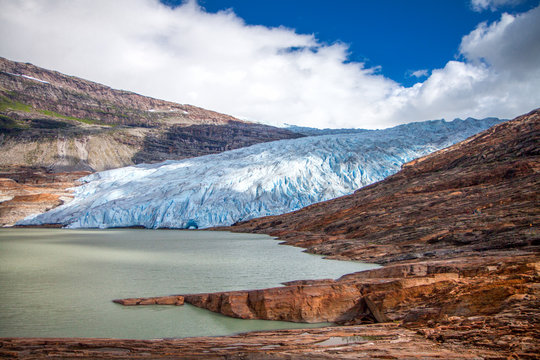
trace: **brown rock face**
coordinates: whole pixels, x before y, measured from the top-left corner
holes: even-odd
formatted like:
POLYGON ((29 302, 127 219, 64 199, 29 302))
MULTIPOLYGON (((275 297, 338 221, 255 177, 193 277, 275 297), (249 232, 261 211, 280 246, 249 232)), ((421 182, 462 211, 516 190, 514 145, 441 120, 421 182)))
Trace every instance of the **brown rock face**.
POLYGON ((82 171, 80 172, 58 173, 51 172, 44 168, 35 168, 11 166, 9 167, 0 167, 0 226, 12 226, 18 221, 30 215, 44 212, 71 200, 73 196, 68 189, 77 185, 76 180, 90 173, 82 171))
POLYGON ((145 305, 172 305, 179 306, 184 304, 184 297, 177 295, 170 296, 161 297, 141 298, 135 298, 121 299, 113 300, 113 302, 126 306, 145 305))
POLYGON ((146 162, 156 162, 171 159, 179 159, 215 153, 268 141, 299 137, 301 136, 286 130, 239 120, 231 116, 188 105, 174 103, 143 96, 130 92, 112 89, 106 86, 23 63, 13 62, 0 57, 0 153, 0 165, 44 166, 57 172, 86 170, 97 171, 146 162))
POLYGON ((9 358, 42 359, 46 358, 65 359, 123 359, 127 358, 146 359, 242 359, 250 360, 273 359, 293 360, 314 359, 443 359, 506 359, 490 348, 476 349, 465 349, 428 339, 397 324, 388 323, 358 326, 332 327, 310 329, 255 332, 225 337, 143 340, 101 339, 89 339, 73 338, 67 339, 45 338, 38 339, 10 338, 0 339, 0 357, 9 358))
POLYGON ((316 284, 310 285, 297 285, 259 290, 226 292, 218 293, 184 295, 187 303, 232 317, 247 319, 279 320, 314 323, 319 322, 334 322, 342 320, 350 310, 355 307, 361 296, 360 292, 356 286, 343 283, 316 284))

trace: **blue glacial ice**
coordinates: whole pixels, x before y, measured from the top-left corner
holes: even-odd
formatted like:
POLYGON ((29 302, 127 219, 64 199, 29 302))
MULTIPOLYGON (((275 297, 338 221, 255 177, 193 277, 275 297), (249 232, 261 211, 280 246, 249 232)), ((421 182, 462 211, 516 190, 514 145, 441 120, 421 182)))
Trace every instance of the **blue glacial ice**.
POLYGON ((99 228, 141 226, 148 228, 204 228, 224 225, 263 216, 287 213, 314 203, 349 194, 362 187, 381 180, 399 171, 402 164, 458 142, 499 122, 499 119, 457 120, 449 122, 438 120, 407 124, 384 130, 356 131, 264 143, 222 153, 177 161, 167 161, 156 164, 142 164, 96 173, 82 179, 83 185, 74 189, 74 200, 46 213, 24 219, 17 224, 36 225, 48 223, 59 223, 71 228, 99 228))

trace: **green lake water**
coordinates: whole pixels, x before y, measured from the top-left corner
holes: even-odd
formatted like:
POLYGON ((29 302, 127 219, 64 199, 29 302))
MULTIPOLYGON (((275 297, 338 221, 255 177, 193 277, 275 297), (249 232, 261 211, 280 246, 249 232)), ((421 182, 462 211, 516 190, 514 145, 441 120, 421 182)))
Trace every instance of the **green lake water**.
POLYGON ((146 306, 126 307, 113 303, 112 299, 275 287, 286 281, 305 279, 337 278, 345 274, 378 267, 377 265, 323 259, 317 256, 304 253, 299 248, 278 245, 278 241, 264 235, 203 231, 149 230, 116 229, 110 230, 24 229, 0 229, 0 337, 101 337, 145 339, 224 335, 256 330, 314 327, 322 324, 299 324, 286 322, 233 319, 188 305, 180 306, 146 306))

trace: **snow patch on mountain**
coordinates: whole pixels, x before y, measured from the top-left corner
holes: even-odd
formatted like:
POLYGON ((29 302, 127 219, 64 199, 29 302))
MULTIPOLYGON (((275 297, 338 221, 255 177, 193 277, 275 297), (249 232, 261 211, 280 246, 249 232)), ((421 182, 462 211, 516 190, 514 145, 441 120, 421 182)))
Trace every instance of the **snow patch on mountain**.
POLYGON ((203 228, 232 224, 242 220, 294 211, 311 204, 351 193, 357 189, 378 181, 399 171, 402 164, 460 141, 499 122, 497 119, 447 121, 439 120, 402 125, 390 129, 315 136, 264 143, 222 153, 177 161, 167 161, 157 164, 143 164, 96 173, 82 179, 86 184, 76 188, 73 201, 50 211, 21 221, 20 225, 35 225, 51 223, 62 224, 71 228, 97 228, 143 226, 147 228, 203 228))
POLYGON ((49 82, 44 80, 38 79, 34 77, 28 76, 29 75, 17 74, 8 72, 4 72, 6 73, 13 76, 22 77, 31 80, 46 84, 49 84, 49 82))

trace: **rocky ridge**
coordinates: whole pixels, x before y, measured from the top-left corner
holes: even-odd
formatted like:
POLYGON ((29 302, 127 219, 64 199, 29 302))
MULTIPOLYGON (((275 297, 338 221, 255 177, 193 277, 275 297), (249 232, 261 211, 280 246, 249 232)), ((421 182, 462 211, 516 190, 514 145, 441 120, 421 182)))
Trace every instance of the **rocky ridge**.
POLYGON ((43 212, 69 201, 74 196, 67 189, 75 185, 74 180, 95 171, 117 168, 142 162, 149 163, 173 159, 180 159, 216 153, 262 142, 301 137, 301 135, 282 129, 239 120, 231 116, 188 105, 169 102, 139 95, 131 92, 112 89, 106 86, 25 63, 14 62, 0 57, 0 226, 10 226, 30 215, 43 212), (39 187, 28 185, 41 178, 39 187))

